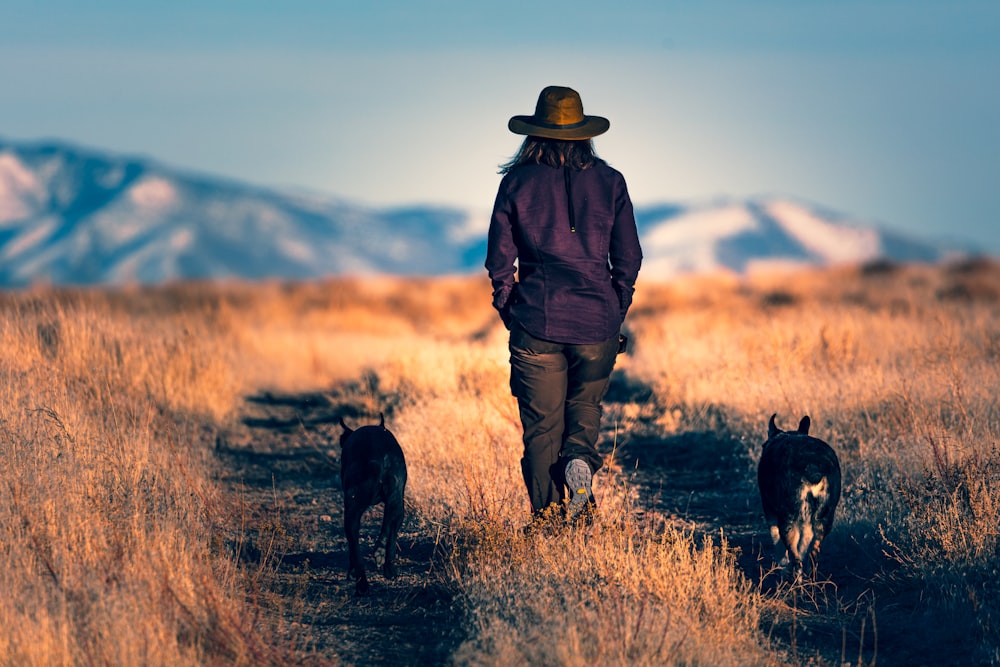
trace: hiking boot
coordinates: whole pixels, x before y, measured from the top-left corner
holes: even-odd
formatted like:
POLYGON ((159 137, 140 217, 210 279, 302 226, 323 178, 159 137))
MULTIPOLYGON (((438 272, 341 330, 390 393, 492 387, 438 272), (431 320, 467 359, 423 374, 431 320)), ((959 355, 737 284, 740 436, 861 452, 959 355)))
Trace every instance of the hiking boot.
POLYGON ((583 459, 571 459, 566 465, 564 472, 565 481, 570 493, 568 509, 567 511, 569 520, 573 521, 582 515, 590 515, 596 503, 592 491, 592 473, 589 465, 583 459))

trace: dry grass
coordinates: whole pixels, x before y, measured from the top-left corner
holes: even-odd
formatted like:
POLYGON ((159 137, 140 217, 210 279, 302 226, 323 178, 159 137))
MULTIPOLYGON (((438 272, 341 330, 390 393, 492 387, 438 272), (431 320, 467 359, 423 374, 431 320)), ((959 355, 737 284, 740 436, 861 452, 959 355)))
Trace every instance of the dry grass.
MULTIPOLYGON (((266 595, 268 559, 250 569, 238 561, 240 500, 224 496, 213 481, 214 432, 236 419, 244 396, 263 390, 320 391, 368 373, 372 403, 391 398, 394 430, 407 452, 411 514, 450 554, 444 575, 463 606, 468 639, 453 657, 460 664, 801 664, 854 659, 847 653, 780 638, 773 630, 823 615, 789 604, 789 590, 767 591, 744 573, 725 537, 699 534, 666 516, 636 511, 645 501, 617 467, 599 478, 600 521, 586 529, 523 534, 528 507, 519 472, 520 437, 515 404, 509 394, 505 334, 491 311, 485 279, 341 280, 313 284, 199 285, 108 291, 42 291, 0 297, 0 460, 7 475, 0 489, 0 542, 6 562, 0 606, 0 661, 4 664, 260 664, 292 661, 285 628, 266 595)), ((792 425, 803 413, 842 456, 846 485, 837 528, 881 565, 871 588, 879 595, 926 596, 914 603, 924 614, 880 612, 880 635, 935 632, 934 618, 947 618, 973 660, 1000 662, 1000 594, 996 583, 1000 422, 1000 269, 986 261, 948 267, 874 265, 825 271, 640 284, 628 324, 635 347, 618 367, 650 392, 618 414, 620 444, 640 428, 662 437, 721 428, 748 443, 748 468, 772 411, 792 425)), ((901 664, 908 649, 882 639, 878 664, 901 664)))
POLYGON ((232 362, 197 319, 158 318, 154 321, 130 321, 92 303, 70 299, 62 301, 41 296, 7 298, 0 323, 0 458, 5 475, 0 490, 0 543, 3 549, 0 656, 9 665, 258 663, 270 659, 273 650, 256 633, 253 610, 243 600, 242 576, 228 559, 209 552, 213 528, 228 517, 209 476, 210 459, 197 425, 223 417, 232 405, 232 362))
POLYGON ((778 664, 777 658, 764 650, 758 628, 761 616, 761 599, 738 573, 726 544, 715 545, 709 537, 702 541, 676 528, 662 526, 657 530, 627 520, 602 522, 593 527, 547 535, 524 536, 482 521, 466 527, 456 553, 453 576, 464 594, 475 636, 459 649, 456 659, 461 664, 587 665, 592 664, 660 665, 671 664, 753 665, 778 664))
POLYGON ((949 642, 961 643, 969 661, 1000 662, 1000 613, 997 581, 1000 465, 1000 404, 995 400, 1000 375, 1000 268, 989 262, 972 262, 941 268, 879 266, 761 277, 738 284, 707 279, 640 290, 632 326, 639 342, 630 372, 652 385, 663 404, 684 412, 711 405, 739 428, 762 439, 761 426, 774 411, 793 424, 801 414, 812 414, 816 431, 836 446, 844 465, 846 486, 839 523, 859 543, 878 533, 884 553, 897 565, 882 596, 920 597, 919 612, 910 614, 900 632, 917 637, 940 637, 941 649, 949 642))

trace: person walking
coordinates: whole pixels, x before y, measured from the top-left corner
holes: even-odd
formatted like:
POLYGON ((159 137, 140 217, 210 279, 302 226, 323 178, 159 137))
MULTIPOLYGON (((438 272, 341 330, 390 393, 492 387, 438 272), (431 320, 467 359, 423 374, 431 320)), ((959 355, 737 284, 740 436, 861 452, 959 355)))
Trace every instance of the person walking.
POLYGON ((515 157, 500 167, 501 179, 491 218, 485 266, 491 279, 493 303, 509 333, 511 391, 517 400, 523 431, 522 473, 535 518, 556 505, 572 520, 592 516, 597 504, 593 492, 593 475, 605 465, 597 448, 603 400, 617 355, 627 343, 620 331, 631 302, 642 258, 632 205, 623 175, 596 155, 592 139, 610 129, 608 118, 584 115, 580 94, 568 87, 548 86, 541 91, 533 115, 516 115, 509 119, 508 130, 525 138, 515 157))

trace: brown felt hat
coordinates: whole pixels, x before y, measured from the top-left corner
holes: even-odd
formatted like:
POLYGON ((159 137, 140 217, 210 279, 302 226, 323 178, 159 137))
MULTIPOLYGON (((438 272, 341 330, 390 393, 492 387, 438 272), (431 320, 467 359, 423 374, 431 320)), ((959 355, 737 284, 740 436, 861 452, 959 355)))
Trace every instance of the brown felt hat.
POLYGON ((508 123, 509 130, 516 134, 566 140, 581 140, 588 139, 606 132, 611 124, 609 120, 599 116, 584 116, 581 98, 577 92, 569 87, 549 86, 541 90, 534 115, 530 116, 518 115, 511 118, 508 123))

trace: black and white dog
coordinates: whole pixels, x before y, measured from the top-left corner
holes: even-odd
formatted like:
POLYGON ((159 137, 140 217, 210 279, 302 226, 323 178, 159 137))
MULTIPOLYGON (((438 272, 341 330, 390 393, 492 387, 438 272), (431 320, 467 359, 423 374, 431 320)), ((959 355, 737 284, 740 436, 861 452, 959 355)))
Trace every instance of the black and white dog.
POLYGON ((768 440, 764 443, 758 467, 758 482, 763 508, 775 547, 775 561, 790 568, 796 580, 801 580, 804 560, 810 560, 810 576, 815 577, 817 560, 821 542, 832 529, 835 511, 841 495, 841 470, 836 453, 826 442, 808 435, 810 420, 807 415, 802 418, 796 431, 784 432, 775 425, 775 415, 771 415, 768 427, 768 440))
POLYGON ((407 477, 407 471, 403 452, 395 437, 385 426, 384 416, 380 416, 380 424, 361 427, 355 430, 350 429, 341 417, 341 479, 344 496, 344 527, 349 553, 348 574, 356 577, 356 593, 362 595, 370 591, 359 546, 360 523, 363 515, 369 507, 383 503, 384 509, 381 531, 375 545, 376 564, 380 562, 379 548, 384 549, 384 557, 381 561, 383 575, 389 578, 396 577, 395 558, 398 533, 404 517, 404 494, 407 477))

